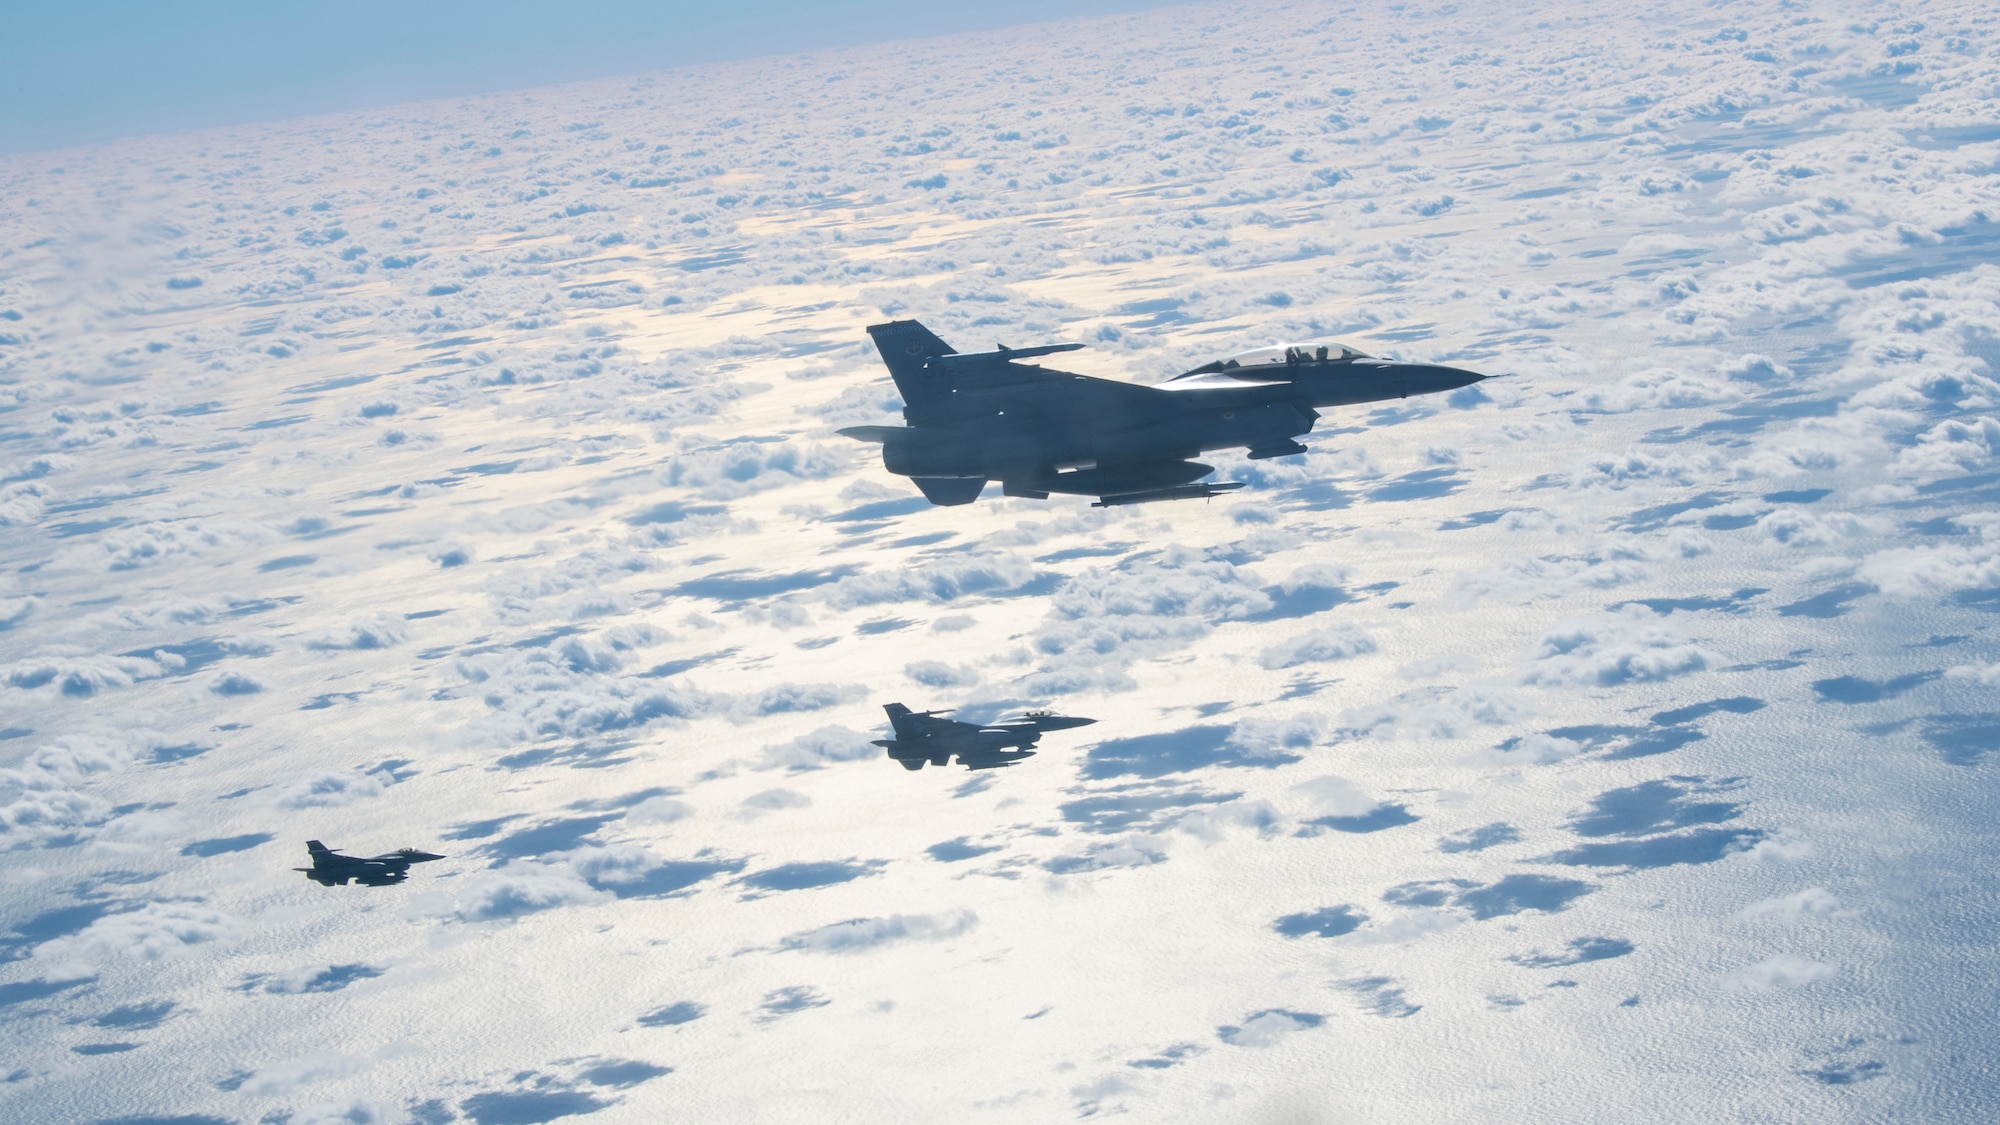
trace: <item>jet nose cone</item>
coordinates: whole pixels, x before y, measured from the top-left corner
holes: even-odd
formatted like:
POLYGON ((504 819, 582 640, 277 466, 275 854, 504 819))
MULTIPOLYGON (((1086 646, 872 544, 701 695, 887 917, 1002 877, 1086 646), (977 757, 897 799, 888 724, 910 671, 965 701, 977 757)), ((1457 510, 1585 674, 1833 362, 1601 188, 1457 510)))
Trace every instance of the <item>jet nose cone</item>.
POLYGON ((1411 379, 1424 383, 1429 391, 1439 391, 1450 390, 1474 384, 1489 377, 1472 371, 1439 365, 1424 365, 1413 370, 1411 379))

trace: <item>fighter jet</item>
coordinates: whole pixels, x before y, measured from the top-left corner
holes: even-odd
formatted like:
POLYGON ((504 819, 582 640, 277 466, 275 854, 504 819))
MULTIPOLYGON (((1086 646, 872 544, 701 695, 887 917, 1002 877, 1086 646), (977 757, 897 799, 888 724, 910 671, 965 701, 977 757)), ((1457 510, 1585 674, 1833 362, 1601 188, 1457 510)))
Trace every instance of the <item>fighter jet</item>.
POLYGON ((1093 724, 1094 719, 1053 715, 1044 711, 1030 711, 1018 720, 984 726, 937 717, 945 711, 913 712, 899 702, 885 705, 896 738, 872 743, 886 748, 886 754, 909 770, 921 770, 926 761, 940 767, 948 766, 954 754, 970 770, 1008 767, 1034 754, 1033 748, 1043 733, 1093 724))
POLYGON ((904 400, 906 426, 861 426, 841 429, 841 435, 882 444, 886 470, 910 478, 935 505, 971 504, 990 480, 1000 480, 1006 496, 1045 499, 1051 493, 1096 496, 1094 507, 1214 496, 1243 486, 1236 482, 1203 482, 1214 467, 1193 460, 1204 452, 1242 447, 1253 460, 1306 452, 1296 438, 1312 430, 1319 409, 1446 391, 1474 384, 1487 376, 1450 367, 1383 361, 1335 342, 1277 345, 1232 355, 1151 386, 1070 374, 1025 361, 1085 346, 1073 342, 963 355, 913 319, 867 328, 904 400))
POLYGON ((441 859, 445 856, 406 847, 387 854, 367 858, 346 856, 329 849, 319 840, 308 840, 307 848, 313 862, 312 867, 293 869, 305 873, 309 879, 324 886, 345 885, 351 881, 367 886, 381 886, 399 883, 405 880, 412 865, 441 859))

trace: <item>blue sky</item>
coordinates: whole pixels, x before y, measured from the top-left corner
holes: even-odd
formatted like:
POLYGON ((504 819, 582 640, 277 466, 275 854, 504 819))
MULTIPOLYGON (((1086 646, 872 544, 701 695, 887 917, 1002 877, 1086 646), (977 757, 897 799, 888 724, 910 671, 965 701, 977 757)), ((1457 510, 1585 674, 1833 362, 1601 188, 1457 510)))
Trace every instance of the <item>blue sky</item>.
POLYGON ((338 111, 675 67, 1162 6, 1154 0, 1022 0, 1002 6, 895 0, 655 0, 583 0, 555 5, 544 0, 295 2, 83 0, 75 3, 5 6, 6 35, 0 37, 0 153, 58 148, 128 136, 338 111))

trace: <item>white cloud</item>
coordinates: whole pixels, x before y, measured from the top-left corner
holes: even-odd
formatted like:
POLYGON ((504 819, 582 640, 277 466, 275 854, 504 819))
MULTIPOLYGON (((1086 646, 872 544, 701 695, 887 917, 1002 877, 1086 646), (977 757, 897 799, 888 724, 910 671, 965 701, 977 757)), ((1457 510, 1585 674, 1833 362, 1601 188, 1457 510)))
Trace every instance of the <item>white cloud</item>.
POLYGON ((307 648, 326 650, 344 649, 363 650, 386 648, 402 643, 408 637, 408 626, 400 616, 382 613, 363 615, 344 626, 311 634, 305 640, 307 648))
MULTIPOLYGON (((259 1097, 283 1096, 308 1085, 351 1077, 370 1069, 369 1060, 336 1052, 324 1052, 309 1055, 259 1069, 243 1082, 239 1089, 244 1094, 259 1097)), ((363 1104, 363 1109, 370 1115, 357 1119, 351 1116, 328 1116, 323 1111, 318 1120, 371 1122, 377 1120, 372 1109, 363 1104)))
POLYGON ((1868 554, 1854 572, 1857 578, 1892 597, 1908 599, 1948 594, 1960 590, 2000 586, 2000 543, 1988 543, 1972 546, 1946 545, 1890 548, 1868 554))
POLYGON ((1031 641, 1040 666, 1017 683, 1028 695, 1059 696, 1095 686, 1111 690, 1124 690, 1132 684, 1124 669, 1131 661, 1163 655, 1206 635, 1214 625, 1269 610, 1271 603, 1252 577, 1229 563, 1209 561, 1184 548, 1170 547, 1155 557, 1116 568, 1093 568, 1071 579, 1051 599, 1049 613, 1031 641))
POLYGON ((1522 682, 1554 686, 1570 685, 1608 687, 1630 682, 1658 680, 1701 671, 1713 664, 1712 657, 1646 607, 1629 606, 1621 613, 1570 624, 1546 634, 1522 682))
POLYGON ((1898 453, 1890 468, 1895 475, 1923 482, 1989 467, 2000 454, 2000 421, 1982 416, 1942 421, 1917 436, 1916 443, 1898 453))
POLYGON ((1173 829, 1210 843, 1218 842, 1226 838, 1230 830, 1249 829, 1265 835, 1278 829, 1283 823, 1282 813, 1271 802, 1258 799, 1238 799, 1210 805, 1197 806, 1175 817, 1172 822, 1173 829))
POLYGON ((750 813, 754 814, 809 807, 814 803, 809 796, 796 790, 773 788, 760 791, 743 799, 740 805, 750 813))
POLYGON ((1364 816, 1380 807, 1380 802, 1364 793, 1351 782, 1338 776, 1327 775, 1294 785, 1292 790, 1304 797, 1309 806, 1309 815, 1320 816, 1351 817, 1364 816))
POLYGON ((844 577, 827 588, 823 596, 830 606, 840 609, 907 601, 946 603, 971 595, 1000 593, 1025 584, 1035 575, 1031 562, 1021 556, 1004 552, 986 556, 955 556, 910 567, 897 567, 844 577))
POLYGON ((1580 754, 1584 748, 1580 742, 1539 732, 1533 732, 1521 736, 1503 749, 1497 748, 1484 752, 1480 757, 1488 763, 1516 765, 1525 762, 1535 764, 1550 764, 1566 760, 1580 754))
POLYGON ((1222 1035, 1224 1042, 1240 1047, 1263 1048, 1272 1046, 1293 1033, 1316 1026, 1316 1021, 1302 1020, 1292 1013, 1283 1011, 1267 1011, 1246 1020, 1241 1026, 1225 1029, 1222 1035))
POLYGON ((1748 966, 1730 978, 1729 983, 1741 989, 1756 991, 1803 986, 1828 979, 1836 975, 1837 970, 1828 964, 1792 954, 1781 953, 1748 966))
POLYGON ((1955 679, 1967 679, 1975 681, 1984 686, 1993 686, 2000 683, 2000 662, 1990 664, 1960 665, 1947 669, 1946 675, 1955 679))
POLYGON ((1279 757, 1290 751, 1307 749, 1325 738, 1325 722, 1317 714, 1307 713, 1285 718, 1249 717, 1234 724, 1226 740, 1227 745, 1252 758, 1279 757))
POLYGON ((1742 397, 1741 392, 1727 385, 1686 375, 1668 369, 1654 369, 1627 377, 1615 384, 1590 390, 1579 396, 1580 409, 1601 413, 1621 413, 1695 408, 1735 401, 1742 397))
POLYGON ((1450 930, 1470 921, 1466 911, 1444 908, 1418 908, 1405 911, 1383 920, 1375 921, 1339 939, 1346 943, 1362 945, 1382 944, 1399 945, 1421 940, 1435 934, 1450 930))
POLYGON ((277 800, 280 807, 293 810, 326 807, 340 807, 379 796, 387 789, 382 776, 372 773, 317 771, 286 790, 277 800))
POLYGON ((849 468, 856 453, 847 447, 784 442, 735 441, 718 446, 693 449, 670 457, 659 476, 664 485, 696 489, 703 496, 718 499, 732 499, 802 480, 822 479, 849 468))
POLYGON ((364 1098, 353 1098, 348 1100, 308 1105, 295 1113, 287 1120, 287 1125, 385 1125, 405 1119, 399 1110, 394 1110, 364 1098))
POLYGON ((853 919, 790 935, 781 940, 781 946, 786 949, 826 953, 855 953, 903 941, 940 941, 963 935, 977 924, 977 916, 968 910, 961 909, 933 915, 894 915, 883 917, 853 919))
POLYGON ((151 658, 94 654, 76 651, 74 646, 64 646, 69 651, 57 650, 45 655, 18 660, 0 667, 0 681, 14 689, 79 700, 91 697, 102 691, 123 687, 168 673, 174 670, 151 658))
POLYGON ((1531 715, 1533 709, 1520 696, 1501 688, 1475 684, 1460 688, 1434 687, 1403 693, 1384 703, 1348 711, 1343 718, 1343 725, 1365 736, 1382 739, 1470 737, 1479 727, 1506 725, 1531 715))
POLYGON ((1746 353, 1720 366, 1720 372, 1731 380, 1762 385, 1776 385, 1788 382, 1794 378, 1794 370, 1767 356, 1757 353, 1746 353))
POLYGON ((1792 831, 1782 830, 1761 840, 1749 848, 1729 853, 1724 858, 1724 862, 1769 864, 1799 862, 1812 856, 1814 852, 1812 845, 1792 831))
POLYGON ((880 756, 880 751, 866 734, 839 726, 825 726, 787 742, 763 747, 761 766, 765 768, 782 766, 797 769, 813 768, 835 762, 862 760, 880 756))
POLYGON ((973 686, 980 682, 981 676, 977 670, 968 665, 953 665, 934 660, 912 662, 904 666, 904 674, 914 681, 927 686, 944 688, 973 686))
POLYGON ((689 804, 667 797, 656 796, 636 804, 629 808, 622 819, 628 827, 652 825, 665 826, 693 816, 695 811, 689 804))
POLYGON ((199 903, 177 902, 149 902, 134 910, 110 914, 96 920, 76 934, 50 940, 37 946, 32 954, 50 980, 66 980, 95 975, 105 963, 117 959, 153 961, 184 956, 196 948, 213 943, 228 944, 242 938, 246 930, 239 918, 199 903))
POLYGON ((95 832, 89 846, 93 850, 136 857, 157 853, 166 842, 185 838, 193 824, 187 814, 180 809, 140 809, 107 822, 95 832))
POLYGON ((1792 894, 1764 899, 1743 908, 1741 915, 1747 918, 1773 918, 1786 921, 1794 921, 1803 917, 1829 917, 1841 912, 1839 899, 1821 887, 1810 887, 1792 894))
POLYGON ((1351 625, 1341 624, 1297 635, 1279 644, 1264 649, 1259 656, 1259 664, 1268 669, 1282 669, 1306 663, 1335 661, 1374 651, 1377 645, 1365 632, 1351 625))
POLYGON ((515 860, 496 868, 471 876, 467 884, 456 891, 452 912, 460 921, 479 922, 510 919, 565 905, 609 901, 612 895, 590 885, 581 874, 567 863, 547 863, 529 860, 515 860))

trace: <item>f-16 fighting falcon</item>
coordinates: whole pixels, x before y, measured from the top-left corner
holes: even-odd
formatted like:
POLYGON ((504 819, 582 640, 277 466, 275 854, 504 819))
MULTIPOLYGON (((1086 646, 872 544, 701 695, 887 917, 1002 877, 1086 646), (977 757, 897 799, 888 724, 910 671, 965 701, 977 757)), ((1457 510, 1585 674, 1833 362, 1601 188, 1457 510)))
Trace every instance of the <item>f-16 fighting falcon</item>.
POLYGON ((1095 496, 1099 507, 1160 500, 1211 497, 1242 486, 1235 482, 1202 482, 1214 468, 1193 459, 1205 451, 1244 447, 1253 460, 1306 452, 1296 438, 1310 431, 1322 408, 1442 392, 1474 384, 1487 376, 1455 368, 1380 360, 1334 342, 1279 345, 1233 355, 1152 386, 1070 374, 1024 361, 1084 347, 1074 342, 962 355, 915 320, 870 326, 869 331, 905 402, 906 426, 859 426, 839 430, 842 435, 881 444, 887 470, 910 478, 934 505, 959 505, 974 502, 989 480, 1000 480, 1006 496, 1045 499, 1051 492, 1095 496))
POLYGON ((972 770, 1008 767, 1034 754, 1033 748, 1043 733, 1093 724, 1097 720, 1032 711, 1015 721, 982 726, 938 717, 942 711, 913 712, 898 702, 885 705, 896 738, 876 741, 872 744, 885 747, 887 755, 909 770, 921 770, 926 761, 940 767, 947 766, 955 753, 960 764, 972 770))
POLYGON ((324 886, 345 885, 352 881, 365 886, 382 886, 403 882, 413 864, 439 860, 444 856, 406 847, 387 854, 367 858, 346 856, 329 849, 320 840, 309 840, 306 846, 314 864, 309 868, 294 868, 306 874, 309 879, 324 886))

